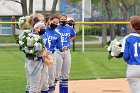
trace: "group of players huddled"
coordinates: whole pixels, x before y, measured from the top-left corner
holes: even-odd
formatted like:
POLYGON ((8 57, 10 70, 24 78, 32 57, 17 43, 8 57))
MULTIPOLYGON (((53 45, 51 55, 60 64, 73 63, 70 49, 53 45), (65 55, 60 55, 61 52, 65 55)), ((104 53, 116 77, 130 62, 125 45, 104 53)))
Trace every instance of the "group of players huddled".
POLYGON ((38 35, 42 38, 45 45, 45 49, 46 49, 45 53, 49 59, 50 56, 52 60, 47 61, 43 60, 43 58, 39 53, 36 59, 29 60, 31 59, 26 58, 25 63, 25 67, 27 82, 26 89, 26 93, 54 93, 55 91, 55 87, 57 82, 59 81, 59 92, 62 93, 68 93, 68 82, 71 65, 70 43, 76 37, 76 33, 74 29, 75 28, 75 24, 73 19, 64 15, 56 15, 58 14, 50 15, 50 16, 46 23, 45 23, 44 19, 46 18, 41 14, 31 14, 31 15, 23 17, 20 18, 18 24, 18 28, 21 32, 22 33, 28 31, 29 31, 34 34, 38 35))
MULTIPOLYGON (((54 93, 56 84, 59 80, 59 93, 68 93, 68 82, 71 65, 70 43, 72 41, 73 41, 76 36, 76 32, 75 31, 76 27, 73 19, 64 15, 57 15, 55 14, 50 16, 46 23, 44 21, 44 16, 41 14, 31 14, 30 16, 22 17, 19 20, 18 25, 18 29, 20 29, 22 35, 25 32, 29 32, 37 35, 42 38, 45 45, 45 53, 44 51, 38 54, 36 58, 31 60, 31 59, 26 58, 25 63, 26 79, 27 77, 26 93, 54 93), (42 56, 45 55, 46 57, 42 56)), ((132 32, 124 37, 122 44, 123 59, 125 60, 127 64, 126 75, 127 76, 130 87, 133 93, 140 93, 140 41, 140 16, 134 16, 130 17, 130 24, 132 32)))

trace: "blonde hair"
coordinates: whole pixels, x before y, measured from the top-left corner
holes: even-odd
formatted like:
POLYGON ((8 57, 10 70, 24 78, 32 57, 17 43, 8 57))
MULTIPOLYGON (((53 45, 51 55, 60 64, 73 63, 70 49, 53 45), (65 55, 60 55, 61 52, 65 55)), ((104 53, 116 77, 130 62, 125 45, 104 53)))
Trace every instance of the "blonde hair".
MULTIPOLYGON (((35 23, 39 22, 40 21, 38 17, 40 16, 44 16, 42 14, 36 13, 35 14, 31 14, 28 20, 27 19, 27 24, 31 27, 33 27, 35 23)), ((41 21, 43 21, 42 19, 41 21)))

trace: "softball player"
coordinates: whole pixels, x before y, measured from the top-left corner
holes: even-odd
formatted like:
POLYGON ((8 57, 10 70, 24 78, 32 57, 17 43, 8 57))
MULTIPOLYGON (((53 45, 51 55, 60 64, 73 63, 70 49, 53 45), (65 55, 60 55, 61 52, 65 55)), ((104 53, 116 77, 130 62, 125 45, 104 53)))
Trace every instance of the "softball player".
POLYGON ((127 65, 126 74, 128 81, 129 84, 132 91, 132 93, 140 93, 140 16, 132 16, 130 19, 130 23, 133 29, 133 32, 126 36, 123 43, 123 48, 121 48, 125 50, 122 50, 123 54, 123 59, 126 61, 127 65))
MULTIPOLYGON (((44 19, 43 15, 39 14, 31 14, 27 20, 27 23, 31 29, 32 31, 34 26, 37 22, 41 21, 45 20, 44 19)), ((27 81, 26 89, 26 93, 29 93, 30 84, 29 83, 29 73, 27 69, 27 65, 26 65, 28 61, 28 59, 25 59, 25 69, 27 81)))
MULTIPOLYGON (((44 72, 46 68, 44 65, 44 62, 42 60, 42 56, 38 56, 36 60, 27 60, 26 67, 26 69, 28 73, 27 77, 28 76, 29 87, 30 85, 29 89, 29 93, 40 93, 44 79, 44 72)), ((43 24, 45 23, 39 22, 37 22, 34 26, 33 34, 34 33, 35 34, 42 35, 45 30, 40 28, 46 25, 43 24)))
POLYGON ((77 33, 79 30, 78 26, 76 25, 73 18, 69 17, 67 19, 67 24, 74 29, 75 32, 77 33))
POLYGON ((71 61, 70 46, 70 42, 75 38, 76 34, 75 32, 70 26, 66 25, 67 16, 65 15, 61 15, 59 24, 55 31, 57 31, 61 36, 61 40, 60 40, 57 42, 61 45, 63 45, 58 47, 58 51, 56 51, 56 78, 55 82, 56 84, 57 80, 61 80, 59 81, 60 93, 68 93, 68 81, 71 65, 71 61), (61 75, 61 79, 60 77, 61 75))
MULTIPOLYGON (((46 44, 45 45, 47 49, 47 50, 51 51, 51 55, 54 57, 54 61, 53 64, 48 66, 48 75, 49 73, 48 77, 49 75, 49 80, 47 81, 46 79, 44 83, 46 85, 48 82, 49 84, 49 88, 48 93, 54 93, 55 87, 54 88, 55 73, 55 69, 56 71, 55 66, 56 64, 55 59, 56 61, 55 54, 55 49, 58 44, 58 42, 57 41, 62 38, 60 36, 55 30, 55 28, 56 28, 58 24, 60 19, 59 18, 58 16, 54 15, 52 15, 49 20, 47 24, 46 31, 46 33, 41 37, 45 38, 43 39, 46 44)), ((46 91, 45 93, 47 93, 46 91)), ((46 87, 47 89, 47 86, 46 87)))

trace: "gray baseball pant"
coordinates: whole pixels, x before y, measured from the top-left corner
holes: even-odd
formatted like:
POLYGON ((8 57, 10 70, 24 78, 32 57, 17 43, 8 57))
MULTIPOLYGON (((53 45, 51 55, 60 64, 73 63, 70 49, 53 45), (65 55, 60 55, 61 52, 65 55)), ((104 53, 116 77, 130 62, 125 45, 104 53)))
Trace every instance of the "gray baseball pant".
POLYGON ((132 93, 140 93, 140 65, 129 65, 128 63, 127 67, 126 74, 130 88, 131 88, 132 93))
POLYGON ((43 82, 45 77, 44 73, 45 74, 46 65, 45 67, 44 64, 42 61, 28 60, 27 65, 26 63, 27 67, 27 73, 28 71, 27 75, 28 74, 27 76, 29 81, 29 87, 30 85, 29 92, 30 93, 40 93, 40 92, 42 88, 43 82))

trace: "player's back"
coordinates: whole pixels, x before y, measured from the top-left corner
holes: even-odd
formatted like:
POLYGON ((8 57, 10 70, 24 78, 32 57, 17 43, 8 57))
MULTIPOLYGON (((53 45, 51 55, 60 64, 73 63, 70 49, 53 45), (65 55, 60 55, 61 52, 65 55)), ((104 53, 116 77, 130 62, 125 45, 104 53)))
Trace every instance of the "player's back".
POLYGON ((125 40, 125 47, 123 57, 126 62, 131 65, 136 65, 140 64, 140 35, 136 33, 132 33, 130 34, 129 34, 125 40))

